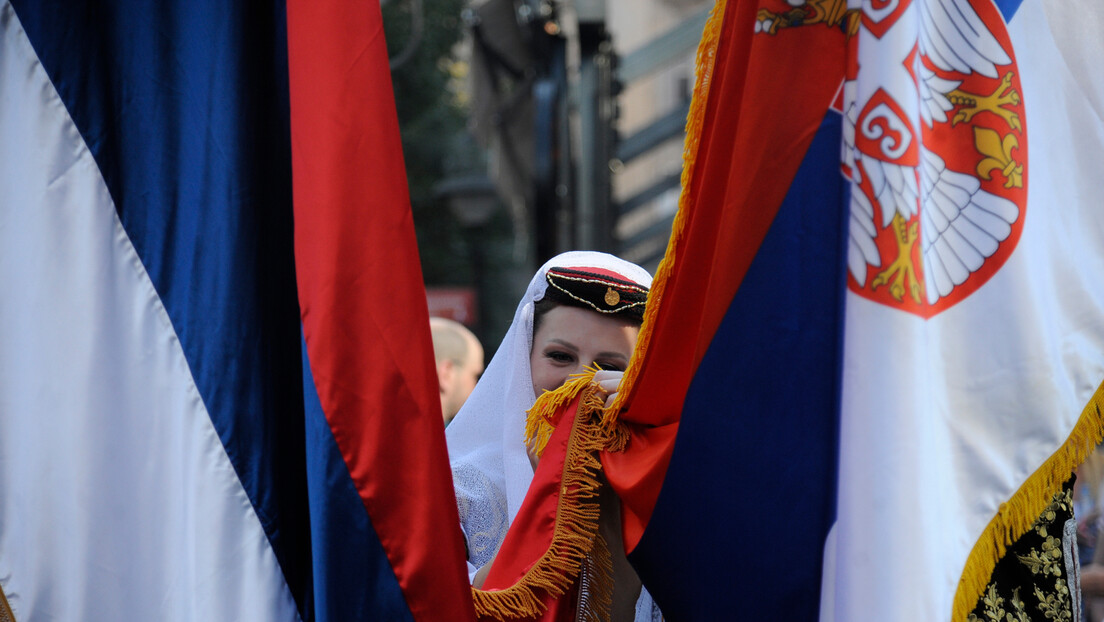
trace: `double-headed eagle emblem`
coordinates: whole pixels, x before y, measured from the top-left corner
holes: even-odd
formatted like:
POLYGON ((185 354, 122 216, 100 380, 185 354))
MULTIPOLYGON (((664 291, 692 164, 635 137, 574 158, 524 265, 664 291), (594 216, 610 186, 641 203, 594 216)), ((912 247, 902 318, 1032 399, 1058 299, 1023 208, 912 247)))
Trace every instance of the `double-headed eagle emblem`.
POLYGON ((835 105, 842 118, 841 171, 850 182, 850 213, 847 263, 851 290, 863 296, 928 318, 970 295, 1001 267, 1018 240, 1026 205, 1026 131, 1015 62, 1003 19, 992 0, 861 0, 787 0, 788 7, 776 12, 764 7, 757 12, 756 33, 767 36, 792 36, 795 26, 839 27, 849 39, 848 67, 835 105))

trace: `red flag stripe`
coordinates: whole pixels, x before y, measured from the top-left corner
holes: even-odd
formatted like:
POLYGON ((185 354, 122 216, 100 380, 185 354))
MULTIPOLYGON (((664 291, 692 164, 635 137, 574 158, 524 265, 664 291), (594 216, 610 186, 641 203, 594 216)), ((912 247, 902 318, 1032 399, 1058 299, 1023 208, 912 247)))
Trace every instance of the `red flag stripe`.
POLYGON ((415 239, 379 4, 374 1, 356 3, 319 1, 288 3, 288 36, 297 276, 304 334, 321 406, 416 621, 475 619, 463 562, 465 555, 459 525, 441 423, 425 295, 415 239))

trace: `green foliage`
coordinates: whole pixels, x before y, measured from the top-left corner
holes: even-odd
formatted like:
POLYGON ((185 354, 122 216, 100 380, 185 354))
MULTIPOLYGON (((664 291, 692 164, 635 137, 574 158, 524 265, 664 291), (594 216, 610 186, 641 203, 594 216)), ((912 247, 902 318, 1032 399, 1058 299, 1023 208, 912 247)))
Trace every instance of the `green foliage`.
MULTIPOLYGON (((449 285, 470 283, 472 277, 462 230, 444 202, 434 196, 434 186, 446 176, 446 162, 453 144, 465 133, 466 112, 449 89, 453 77, 449 70, 457 63, 452 53, 463 35, 460 14, 464 4, 463 0, 421 0, 423 31, 412 56, 401 66, 391 72, 402 139, 405 163, 424 277, 427 283, 449 285)), ((393 60, 406 50, 413 36, 415 2, 411 0, 391 0, 382 6, 389 55, 393 60)))
MULTIPOLYGON (((465 228, 455 218, 444 199, 435 196, 435 186, 451 174, 467 174, 484 170, 484 154, 466 130, 468 111, 456 86, 468 66, 453 55, 464 34, 460 16, 466 0, 422 0, 423 30, 414 55, 392 73, 410 195, 424 279, 428 285, 476 287, 480 319, 471 327, 486 347, 489 356, 509 326, 517 299, 523 294, 532 269, 524 258, 518 260, 513 225, 505 210, 499 210, 481 227, 465 228)), ((412 36, 412 0, 387 0, 382 7, 388 50, 392 59, 402 54, 412 36)))

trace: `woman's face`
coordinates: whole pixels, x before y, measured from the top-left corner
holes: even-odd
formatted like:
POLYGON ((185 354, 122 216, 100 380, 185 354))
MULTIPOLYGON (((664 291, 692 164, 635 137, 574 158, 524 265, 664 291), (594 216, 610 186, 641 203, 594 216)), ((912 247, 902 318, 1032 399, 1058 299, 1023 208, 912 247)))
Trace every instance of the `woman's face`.
POLYGON ((530 360, 535 396, 540 396, 545 390, 555 390, 565 383, 569 375, 581 372, 587 365, 612 370, 624 370, 628 364, 639 333, 639 327, 627 320, 572 306, 557 306, 545 314, 534 337, 530 360))

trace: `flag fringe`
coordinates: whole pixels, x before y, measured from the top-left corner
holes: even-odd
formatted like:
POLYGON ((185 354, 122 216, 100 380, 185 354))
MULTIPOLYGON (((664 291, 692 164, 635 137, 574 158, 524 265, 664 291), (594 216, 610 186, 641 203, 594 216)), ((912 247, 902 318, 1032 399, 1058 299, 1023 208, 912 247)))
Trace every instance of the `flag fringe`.
POLYGON ((579 602, 576 617, 579 622, 609 622, 612 612, 614 584, 612 556, 607 543, 600 532, 596 534, 593 550, 585 559, 586 571, 580 576, 579 602))
POLYGON ((552 539, 548 549, 514 585, 501 590, 485 590, 471 588, 477 616, 505 620, 538 616, 547 608, 540 598, 545 593, 558 597, 566 593, 579 573, 588 553, 593 550, 600 517, 598 494, 600 484, 598 476, 601 466, 598 454, 609 441, 596 420, 605 403, 593 381, 594 369, 570 381, 555 391, 545 392, 531 408, 526 432, 542 425, 552 425, 552 413, 581 394, 580 402, 567 447, 552 539))
POLYGON ((16 619, 7 600, 2 586, 0 586, 0 622, 16 622, 16 619))
POLYGON ((682 240, 691 209, 690 182, 693 176, 720 34, 727 0, 717 0, 707 20, 696 56, 696 79, 686 124, 681 179, 681 191, 671 233, 664 257, 659 264, 649 292, 641 328, 634 351, 622 379, 621 388, 613 404, 603 412, 602 427, 611 430, 636 381, 649 347, 657 314, 677 256, 677 250, 682 240))
POLYGON ((996 564, 1011 544, 1025 534, 1075 470, 1104 438, 1104 383, 1102 383, 1083 410, 1077 423, 1064 444, 1024 482, 1008 502, 1002 504, 980 537, 968 556, 953 603, 952 620, 965 621, 973 610, 990 580, 996 564))
POLYGON ((570 375, 569 380, 555 390, 544 392, 527 412, 525 431, 526 445, 530 447, 538 457, 542 456, 545 448, 562 416, 561 408, 572 400, 593 381, 597 368, 588 366, 584 372, 570 375))

